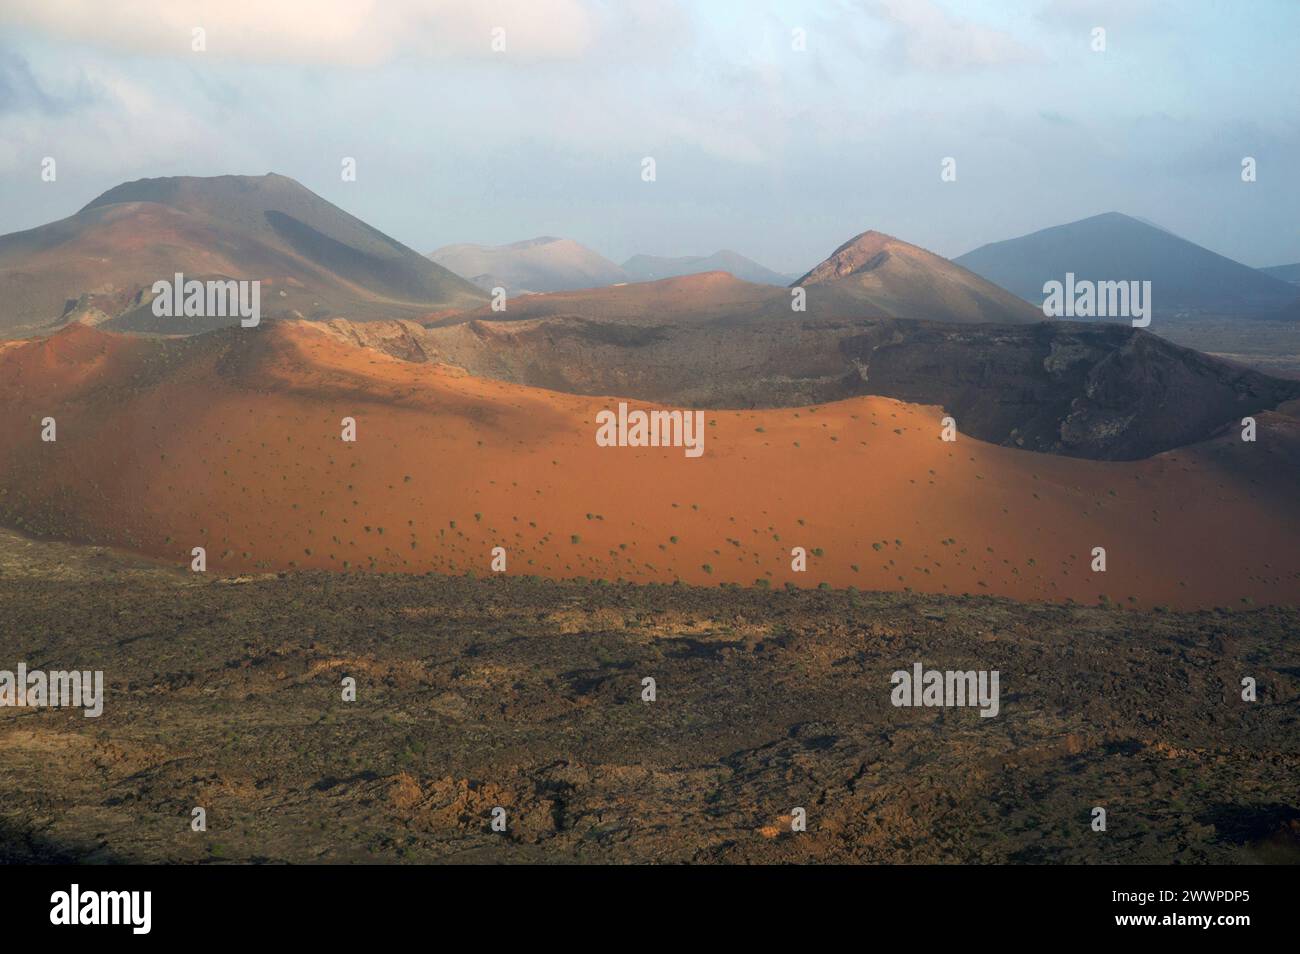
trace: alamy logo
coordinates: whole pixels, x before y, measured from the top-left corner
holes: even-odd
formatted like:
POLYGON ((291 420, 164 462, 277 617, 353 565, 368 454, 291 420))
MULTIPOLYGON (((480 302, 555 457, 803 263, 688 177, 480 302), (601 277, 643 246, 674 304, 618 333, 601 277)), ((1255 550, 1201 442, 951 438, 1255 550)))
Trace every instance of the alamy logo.
POLYGON ((134 934, 141 935, 151 933, 151 891, 81 891, 78 884, 73 883, 69 891, 56 891, 51 896, 50 923, 56 925, 131 925, 134 934))
POLYGON ((1049 318, 1072 317, 1118 317, 1131 318, 1133 327, 1145 327, 1150 324, 1152 302, 1151 281, 1106 281, 1076 280, 1073 272, 1067 272, 1065 283, 1053 280, 1046 282, 1043 287, 1045 297, 1042 307, 1044 315, 1049 318))
POLYGON ((914 664, 912 671, 898 670, 892 674, 891 702, 896 707, 934 707, 979 706, 981 717, 995 717, 999 711, 999 671, 960 671, 926 670, 920 662, 914 664))
POLYGON ((619 402, 617 414, 609 409, 600 410, 596 416, 597 427, 596 442, 599 447, 683 447, 687 458, 700 458, 704 449, 704 411, 628 410, 627 402, 619 402))
POLYGON ((260 281, 232 280, 186 281, 182 273, 175 273, 173 281, 159 280, 151 286, 155 297, 152 303, 153 314, 158 317, 241 317, 241 327, 250 328, 260 324, 260 281))
POLYGON ((0 707, 82 707, 86 718, 98 718, 103 712, 103 671, 55 671, 48 673, 38 670, 28 670, 25 663, 19 662, 16 671, 0 670, 0 707))

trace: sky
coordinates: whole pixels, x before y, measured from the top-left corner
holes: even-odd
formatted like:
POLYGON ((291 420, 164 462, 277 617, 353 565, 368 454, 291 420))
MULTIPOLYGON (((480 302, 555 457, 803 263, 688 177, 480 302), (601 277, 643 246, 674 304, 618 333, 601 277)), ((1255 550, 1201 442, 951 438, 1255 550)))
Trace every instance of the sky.
POLYGON ((1111 210, 1138 216, 1251 266, 1300 263, 1300 2, 1187 0, 470 0, 5 0, 0 6, 0 234, 63 218, 119 182, 153 176, 281 173, 422 253, 455 241, 500 244, 546 234, 574 238, 619 263, 634 254, 698 255, 731 248, 781 272, 802 273, 857 233, 875 228, 952 258, 981 245, 1111 210), (1241 181, 1244 157, 1256 162, 1256 182, 1241 181), (341 177, 344 157, 356 160, 355 182, 341 177), (55 182, 41 180, 46 157, 56 160, 55 182), (955 159, 955 181, 940 177, 945 158, 955 159), (642 178, 645 157, 655 159, 655 181, 642 178), (1105 50, 1095 50, 1094 29, 1104 29, 1105 50), (204 50, 194 50, 194 29, 203 29, 204 50))

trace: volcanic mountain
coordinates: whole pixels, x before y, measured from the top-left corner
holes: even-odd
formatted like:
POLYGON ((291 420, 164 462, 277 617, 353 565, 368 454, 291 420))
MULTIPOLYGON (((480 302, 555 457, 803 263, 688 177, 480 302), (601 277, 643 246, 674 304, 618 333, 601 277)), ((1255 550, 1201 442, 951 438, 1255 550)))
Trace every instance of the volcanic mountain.
POLYGON ((428 254, 428 258, 487 291, 502 286, 509 295, 591 288, 626 282, 628 278, 620 267, 594 251, 570 239, 540 237, 501 246, 458 244, 445 246, 428 254))
POLYGON ((787 321, 793 317, 837 320, 866 317, 940 321, 958 323, 1032 323, 1044 320, 1040 311, 994 285, 932 253, 878 232, 867 232, 852 239, 795 284, 804 288, 806 311, 795 312, 792 289, 744 281, 722 270, 600 289, 531 296, 509 301, 503 313, 486 306, 439 317, 426 323, 444 325, 474 320, 513 321, 555 317, 578 317, 610 323, 651 325, 712 323, 748 326, 754 322, 787 321))
POLYGON ((971 323, 1026 323, 1043 321, 1043 314, 1023 300, 971 272, 930 252, 877 231, 866 231, 840 246, 833 254, 793 284, 807 289, 810 314, 821 316, 858 315, 971 323))
POLYGON ((1022 599, 1203 606, 1300 599, 1300 569, 1293 541, 1300 532, 1300 421, 1279 412, 1260 413, 1258 441, 1245 444, 1236 432, 1148 460, 1124 463, 1074 460, 991 445, 960 432, 954 444, 941 440, 941 409, 870 396, 799 408, 705 411, 703 456, 688 458, 681 447, 597 446, 596 415, 619 399, 569 395, 473 377, 451 368, 404 361, 340 340, 319 323, 266 321, 257 329, 229 328, 187 338, 122 336, 77 324, 48 337, 0 345, 0 523, 37 535, 124 547, 188 568, 193 546, 205 547, 208 571, 222 574, 288 568, 489 574, 493 547, 505 548, 508 573, 668 582, 818 585, 1002 594, 1022 599), (1089 568, 1096 545, 1108 550, 1107 574, 1089 568), (791 547, 807 550, 808 572, 792 571, 791 547), (57 440, 41 440, 45 417, 56 419, 57 440), (342 439, 343 418, 355 420, 355 442, 342 439))
POLYGON ((148 306, 152 284, 182 272, 187 279, 260 280, 262 314, 321 318, 342 314, 360 318, 426 314, 436 308, 470 305, 486 297, 477 288, 282 175, 183 177, 137 180, 110 189, 71 217, 37 228, 0 237, 0 333, 27 333, 79 317, 125 329, 188 334, 239 319, 156 318, 148 306))
POLYGON ((1222 315, 1270 315, 1300 298, 1295 287, 1274 276, 1219 255, 1156 226, 1115 211, 983 246, 959 257, 953 261, 1032 302, 1042 303, 1044 284, 1051 281, 1065 282, 1067 273, 1073 273, 1076 281, 1151 281, 1154 314, 1194 313, 1222 315))
POLYGON ((633 256, 623 263, 622 268, 630 281, 643 282, 713 271, 726 272, 744 281, 762 284, 787 285, 790 279, 773 271, 746 257, 730 250, 722 250, 707 256, 665 257, 642 255, 633 256))

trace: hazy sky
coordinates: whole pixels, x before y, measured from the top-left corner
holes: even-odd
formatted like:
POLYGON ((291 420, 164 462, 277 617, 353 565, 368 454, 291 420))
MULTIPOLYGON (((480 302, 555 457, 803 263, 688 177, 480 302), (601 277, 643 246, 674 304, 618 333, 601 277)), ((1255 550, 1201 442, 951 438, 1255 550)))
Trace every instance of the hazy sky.
POLYGON ((816 3, 773 0, 219 0, 4 0, 0 5, 0 233, 64 218, 119 181, 151 176, 282 172, 421 252, 452 242, 502 243, 545 234, 573 237, 619 262, 634 253, 684 255, 731 248, 780 270, 800 273, 857 232, 877 228, 951 257, 992 241, 1113 209, 1139 216, 1252 266, 1300 262, 1300 2, 1181 0, 825 0, 816 3), (345 155, 357 159, 357 182, 342 182, 339 163, 345 155), (1243 156, 1258 160, 1258 182, 1241 182, 1243 156), (956 158, 957 182, 940 182, 940 162, 956 158), (55 184, 39 179, 46 155, 58 161, 55 184), (641 160, 656 159, 657 182, 641 181, 641 160), (193 27, 206 29, 206 52, 191 50, 193 27), (1093 27, 1106 29, 1106 52, 1091 50, 1093 27), (504 28, 505 52, 490 49, 495 27, 504 28), (806 31, 806 51, 792 49, 794 29, 806 31))

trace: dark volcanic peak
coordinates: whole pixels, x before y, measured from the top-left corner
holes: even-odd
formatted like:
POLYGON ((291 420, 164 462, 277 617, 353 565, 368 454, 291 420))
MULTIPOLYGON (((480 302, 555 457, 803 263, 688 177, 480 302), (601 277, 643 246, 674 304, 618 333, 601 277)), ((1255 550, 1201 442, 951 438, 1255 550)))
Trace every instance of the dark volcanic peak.
POLYGON ((985 245, 954 260, 963 266, 1033 302, 1042 302, 1047 281, 1064 281, 1068 272, 1078 281, 1151 281, 1155 314, 1199 313, 1210 314, 1269 314, 1296 300, 1297 291, 1280 279, 1227 258, 1151 224, 1117 212, 1109 212, 1063 225, 1048 228, 1014 239, 985 245))

